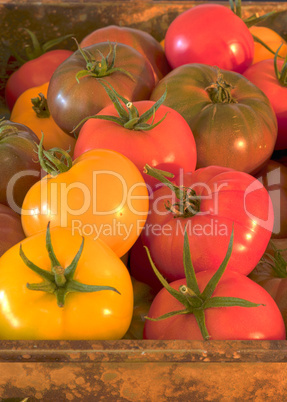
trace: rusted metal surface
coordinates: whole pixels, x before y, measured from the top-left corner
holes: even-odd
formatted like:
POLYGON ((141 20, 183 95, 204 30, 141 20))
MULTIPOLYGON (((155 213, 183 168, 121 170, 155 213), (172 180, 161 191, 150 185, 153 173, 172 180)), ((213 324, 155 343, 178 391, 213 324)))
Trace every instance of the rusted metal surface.
POLYGON ((23 398, 28 397, 30 401, 185 401, 191 400, 202 401, 285 401, 287 393, 287 343, 280 341, 136 341, 123 340, 119 341, 43 341, 39 342, 27 341, 6 341, 0 343, 0 394, 2 398, 23 398))

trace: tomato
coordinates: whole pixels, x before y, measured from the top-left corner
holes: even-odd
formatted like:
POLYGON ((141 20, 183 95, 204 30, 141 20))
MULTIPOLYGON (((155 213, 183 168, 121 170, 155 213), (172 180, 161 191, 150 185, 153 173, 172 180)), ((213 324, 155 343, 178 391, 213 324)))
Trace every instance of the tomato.
POLYGON ((62 130, 72 135, 71 132, 85 117, 94 115, 106 106, 112 103, 99 81, 100 78, 111 84, 114 89, 124 97, 132 101, 148 99, 155 84, 153 73, 149 61, 137 51, 129 46, 119 43, 102 42, 78 50, 58 67, 51 78, 49 86, 47 99, 50 112, 55 121, 62 130))
MULTIPOLYGON (((75 148, 74 153, 75 158, 87 151, 91 149, 102 148, 112 149, 125 155, 136 165, 138 169, 142 172, 146 163, 157 168, 170 171, 175 174, 181 171, 194 171, 196 164, 196 147, 193 135, 190 128, 185 120, 179 113, 168 107, 162 105, 156 110, 154 115, 150 112, 150 117, 145 123, 150 129, 145 131, 145 126, 140 122, 128 127, 127 126, 133 118, 134 114, 141 116, 155 108, 155 102, 151 101, 139 101, 137 102, 128 102, 128 112, 133 108, 133 113, 131 117, 124 118, 119 123, 114 121, 97 119, 90 119, 85 122, 80 131, 75 148)), ((119 118, 119 114, 113 104, 101 110, 97 116, 111 116, 119 118)), ((143 173, 145 181, 150 189, 155 185, 156 180, 149 176, 143 173)))
POLYGON ((132 320, 129 328, 123 339, 143 339, 143 330, 145 321, 144 317, 148 314, 152 301, 155 296, 154 291, 146 284, 137 280, 131 276, 132 284, 133 285, 134 303, 132 320))
MULTIPOLYGON (((247 277, 236 272, 226 271, 223 275, 211 298, 216 297, 232 297, 241 298, 256 303, 264 304, 259 306, 247 308, 238 306, 215 308, 207 308, 205 311, 205 320, 207 329, 212 340, 286 340, 286 335, 282 316, 276 304, 267 291, 247 277)), ((146 320, 144 328, 144 339, 187 340, 202 340, 203 338, 196 320, 194 314, 181 314, 157 322, 146 320)), ((147 317, 156 318, 167 313, 183 309, 183 305, 177 300, 164 288, 155 296, 147 317)), ((199 289, 201 293, 214 273, 211 269, 196 274, 199 289)), ((178 290, 180 286, 186 285, 186 279, 180 279, 169 284, 171 287, 178 290)))
POLYGON ((10 208, 6 205, 0 204, 0 256, 10 248, 17 243, 24 239, 25 235, 22 228, 20 215, 15 212, 10 208))
POLYGON ((226 6, 217 4, 201 4, 189 9, 176 17, 168 28, 165 37, 165 48, 166 56, 170 65, 174 69, 185 64, 196 63, 200 63, 242 73, 252 62, 254 54, 254 43, 252 35, 243 21, 226 6))
POLYGON ((274 213, 274 225, 271 238, 287 238, 287 167, 282 164, 272 159, 254 176, 263 183, 264 187, 267 189, 269 194, 272 201, 274 213))
POLYGON ((23 124, 32 129, 39 139, 44 135, 43 146, 47 149, 55 147, 62 148, 68 150, 69 148, 72 156, 76 140, 72 137, 61 130, 54 121, 49 111, 47 103, 47 94, 49 82, 48 82, 40 86, 31 88, 22 93, 16 101, 11 113, 10 119, 15 122, 23 124))
POLYGON ((95 241, 88 237, 83 239, 78 233, 73 233, 69 228, 57 228, 50 229, 51 248, 46 237, 46 231, 29 237, 11 248, 0 259, 0 338, 8 340, 21 339, 48 339, 73 340, 120 339, 126 332, 130 325, 133 309, 133 293, 131 280, 128 271, 123 263, 107 245, 99 239, 95 241), (30 268, 20 254, 19 249, 34 264, 42 270, 45 280, 41 279, 41 275, 30 268), (78 261, 72 262, 78 252, 78 261))
POLYGON ((66 59, 73 53, 72 51, 63 49, 57 49, 49 51, 38 57, 32 60, 28 61, 16 70, 9 78, 6 84, 5 93, 6 103, 11 111, 17 98, 25 91, 30 88, 41 85, 49 81, 55 69, 66 59))
POLYGON ((286 329, 287 327, 287 299, 286 295, 287 289, 287 272, 286 268, 287 252, 286 254, 287 246, 286 238, 284 239, 274 239, 269 244, 263 257, 251 273, 250 272, 249 278, 256 282, 266 290, 273 298, 282 314, 286 329))
POLYGON ((93 239, 101 238, 121 257, 129 250, 136 240, 140 233, 147 217, 149 202, 147 188, 140 172, 130 160, 120 153, 104 149, 94 149, 87 152, 78 157, 67 171, 55 175, 49 174, 33 186, 26 195, 22 208, 22 224, 26 236, 30 236, 45 229, 50 220, 51 227, 58 226, 72 228, 73 233, 77 233, 93 239))
POLYGON ((267 59, 254 64, 244 72, 244 76, 248 79, 265 93, 269 100, 276 115, 278 126, 278 134, 274 149, 287 149, 287 82, 286 78, 287 65, 286 61, 284 69, 284 60, 277 59, 277 66, 279 73, 282 71, 282 80, 277 77, 274 67, 274 59, 267 59))
POLYGON ((111 42, 122 43, 130 46, 135 49, 148 59, 153 70, 155 82, 157 82, 170 71, 170 69, 163 48, 157 40, 150 34, 139 29, 128 27, 123 27, 115 25, 110 25, 95 30, 83 38, 80 44, 81 48, 92 45, 96 43, 109 41, 111 42))
POLYGON ((163 104, 172 108, 179 112, 189 124, 195 139, 197 150, 197 168, 213 165, 225 166, 248 173, 256 173, 272 155, 277 137, 277 119, 267 96, 256 86, 240 74, 233 72, 220 70, 203 64, 190 64, 176 68, 162 79, 153 91, 150 99, 157 101, 167 89, 167 95, 163 104))
POLYGON ((20 209, 24 198, 28 190, 36 181, 40 180, 41 174, 41 168, 35 153, 37 149, 36 144, 40 142, 34 132, 24 125, 15 123, 8 120, 2 120, 0 124, 0 153, 1 167, 0 190, 0 203, 9 206, 18 213, 20 213, 20 209))
POLYGON ((283 45, 279 53, 284 58, 287 54, 287 45, 285 40, 276 32, 274 30, 267 27, 253 25, 249 29, 252 35, 258 38, 266 44, 274 53, 270 52, 268 49, 258 42, 255 41, 254 46, 254 53, 253 64, 266 59, 274 58, 274 54, 283 42, 283 45))
MULTIPOLYGON (((249 174, 217 166, 211 166, 199 169, 192 173, 183 173, 153 192, 150 197, 150 211, 141 237, 143 243, 150 251, 151 256, 157 268, 168 281, 173 281, 184 277, 184 270, 182 253, 185 227, 188 233, 191 257, 195 272, 203 271, 212 266, 217 269, 224 257, 232 227, 234 223, 234 246, 232 255, 227 269, 246 275, 250 273, 262 256, 271 237, 274 220, 273 207, 268 192, 260 182, 249 174)), ((155 169, 146 169, 151 172, 155 169)))

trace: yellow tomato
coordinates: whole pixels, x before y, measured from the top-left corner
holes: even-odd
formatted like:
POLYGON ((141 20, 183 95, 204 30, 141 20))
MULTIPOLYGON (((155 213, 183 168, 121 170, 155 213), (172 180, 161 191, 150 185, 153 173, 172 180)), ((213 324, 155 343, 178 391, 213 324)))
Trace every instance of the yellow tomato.
POLYGON ((139 236, 147 217, 149 205, 147 188, 141 173, 131 160, 116 151, 102 149, 94 149, 84 153, 75 160, 71 168, 66 172, 57 174, 56 176, 48 175, 31 187, 24 199, 22 207, 22 224, 25 234, 29 236, 45 229, 49 220, 52 226, 71 227, 73 231, 94 239, 101 238, 121 257, 129 250, 139 236))
POLYGON ((0 258, 0 339, 11 340, 21 339, 40 340, 78 340, 82 339, 90 340, 121 339, 125 334, 131 322, 133 311, 133 289, 130 275, 127 269, 118 256, 101 240, 94 241, 90 238, 84 238, 67 228, 53 228, 27 238, 11 248, 0 258), (25 257, 40 269, 40 275, 26 265, 20 254, 20 245, 25 257), (72 262, 83 244, 82 251, 76 265, 72 262), (52 245, 52 252, 48 245, 52 245), (49 243, 48 235, 52 241, 49 243))
POLYGON ((70 149, 70 153, 72 156, 76 140, 74 137, 67 134, 60 129, 49 112, 47 104, 47 93, 49 82, 44 83, 46 84, 31 88, 22 93, 16 101, 11 113, 10 120, 14 122, 23 124, 31 129, 40 140, 43 132, 44 136, 43 146, 47 149, 58 147, 66 150, 70 149), (33 106, 32 99, 37 105, 33 106))
MULTIPOLYGON (((258 26, 253 26, 249 28, 251 34, 257 37, 261 40, 269 47, 275 52, 283 42, 283 45, 279 53, 284 58, 287 54, 287 44, 283 38, 280 35, 270 28, 258 26)), ((257 42, 255 42, 254 56, 253 63, 254 64, 259 61, 267 59, 274 58, 274 54, 267 50, 264 46, 257 42)))

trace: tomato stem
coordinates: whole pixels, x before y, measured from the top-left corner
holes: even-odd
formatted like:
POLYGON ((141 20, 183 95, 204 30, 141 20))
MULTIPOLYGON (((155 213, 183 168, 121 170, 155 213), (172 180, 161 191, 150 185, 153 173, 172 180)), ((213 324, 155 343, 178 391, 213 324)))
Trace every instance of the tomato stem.
POLYGON ((50 226, 50 221, 47 226, 46 235, 46 247, 51 263, 51 272, 48 271, 37 266, 31 261, 27 257, 23 251, 21 243, 20 246, 20 256, 27 267, 29 268, 41 277, 43 281, 39 283, 27 284, 27 288, 31 290, 40 291, 55 294, 57 301, 58 307, 64 307, 66 297, 69 292, 93 292, 105 290, 110 290, 120 294, 118 290, 113 287, 108 286, 90 285, 84 284, 74 280, 73 277, 77 267, 77 265, 82 253, 84 245, 84 237, 82 238, 82 242, 80 247, 72 262, 66 269, 62 267, 54 252, 51 239, 50 226))
POLYGON ((97 119, 111 121, 121 126, 130 130, 139 131, 147 131, 151 130, 160 124, 165 118, 166 114, 157 122, 154 124, 155 114, 158 109, 163 103, 166 98, 167 91, 166 89, 164 93, 152 107, 140 116, 137 109, 133 103, 122 96, 109 84, 103 79, 99 79, 98 82, 103 86, 105 90, 112 102, 117 112, 119 117, 115 116, 103 115, 99 115, 89 116, 83 119, 72 131, 73 132, 75 131, 88 120, 92 118, 97 119), (147 123, 150 118, 152 118, 151 124, 147 123), (127 109, 122 105, 123 102, 127 109))
POLYGON ((283 45, 283 42, 282 42, 275 53, 274 60, 274 68, 275 74, 281 86, 286 87, 287 87, 287 55, 284 60, 281 71, 279 72, 277 64, 277 61, 279 53, 280 50, 283 45))
POLYGON ((198 197, 193 189, 182 186, 177 186, 168 179, 167 178, 171 173, 150 167, 147 163, 144 168, 144 173, 145 173, 161 182, 171 189, 175 194, 179 201, 173 204, 168 201, 165 205, 166 209, 173 213, 175 218, 186 218, 191 217, 197 214, 200 210, 200 197, 198 197))
POLYGON ((115 42, 113 45, 109 43, 110 47, 109 51, 106 57, 97 49, 97 51, 101 58, 101 60, 96 60, 92 54, 86 49, 81 48, 76 39, 72 38, 75 40, 78 47, 78 50, 84 59, 86 63, 86 69, 79 71, 76 75, 76 79, 78 83, 81 83, 79 79, 88 76, 98 78, 105 77, 110 75, 116 72, 120 72, 125 75, 127 75, 134 82, 134 78, 132 74, 126 70, 119 67, 115 67, 116 55, 116 48, 117 44, 115 42))
POLYGON ((244 299, 232 297, 212 297, 215 290, 221 278, 225 271, 232 253, 234 231, 231 233, 227 251, 225 257, 220 266, 209 281, 202 292, 199 290, 195 273, 190 255, 189 241, 187 232, 185 227, 183 257, 186 285, 181 285, 178 291, 169 284, 167 282, 157 269, 152 259, 149 251, 147 247, 145 247, 150 263, 156 275, 166 290, 181 303, 182 303, 185 309, 169 312, 159 317, 146 317, 147 320, 157 321, 169 318, 179 314, 193 314, 195 317, 203 338, 204 340, 208 340, 210 336, 207 329, 205 321, 205 310, 208 308, 212 308, 238 306, 247 308, 259 306, 263 304, 254 303, 244 299))
POLYGON ((34 98, 31 98, 32 106, 33 104, 32 108, 35 112, 38 118, 49 118, 50 116, 47 100, 43 94, 42 93, 38 93, 39 96, 34 98))
POLYGON ((220 71, 221 70, 217 69, 217 79, 215 83, 213 83, 205 89, 213 103, 237 103, 237 102, 232 96, 231 92, 233 88, 233 86, 228 83, 224 80, 223 75, 220 71))

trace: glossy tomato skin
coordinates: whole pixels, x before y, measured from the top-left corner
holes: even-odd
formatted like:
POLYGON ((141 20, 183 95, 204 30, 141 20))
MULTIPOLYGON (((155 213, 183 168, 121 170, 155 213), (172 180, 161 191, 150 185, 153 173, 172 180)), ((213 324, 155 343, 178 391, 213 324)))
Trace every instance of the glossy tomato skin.
POLYGON ((165 38, 165 50, 168 61, 173 69, 185 64, 196 63, 200 63, 242 73, 252 62, 254 54, 254 43, 253 38, 245 23, 228 8, 222 5, 214 4, 206 4, 202 5, 198 5, 184 12, 175 18, 173 22, 168 27, 165 38))
MULTIPOLYGON (((278 134, 275 146, 275 150, 287 149, 287 87, 280 84, 276 76, 274 68, 274 59, 267 59, 254 64, 245 71, 243 75, 264 92, 269 99, 276 116, 278 124, 278 134)), ((277 63, 279 73, 283 67, 284 60, 278 58, 277 63)))
MULTIPOLYGON (((260 286, 245 276, 235 272, 226 271, 220 280, 212 296, 213 297, 234 297, 241 298, 256 303, 265 305, 250 308, 240 307, 230 307, 210 308, 205 310, 205 317, 207 330, 211 340, 286 340, 286 335, 284 322, 281 314, 276 304, 270 295, 260 286)), ((203 340, 201 333, 195 318, 192 314, 183 314, 156 322, 146 320, 144 328, 144 339, 162 339, 203 340)), ((158 317, 170 311, 183 310, 183 305, 172 296, 163 288, 157 295, 153 301, 148 316, 154 318, 158 317)), ((214 272, 210 271, 204 271, 196 274, 199 290, 202 292, 208 282, 211 278, 214 272)), ((182 279, 173 282, 170 284, 174 289, 178 290, 181 285, 186 285, 186 280, 182 279)))
MULTIPOLYGON (((78 83, 76 79, 76 75, 79 71, 86 70, 86 62, 79 49, 57 68, 52 77, 49 84, 47 99, 50 112, 55 121, 62 130, 73 136, 72 131, 84 118, 97 114, 102 109, 106 106, 112 103, 103 86, 99 83, 98 78, 91 76, 87 76, 80 78, 78 83)), ((153 73, 149 62, 140 53, 129 46, 119 43, 116 46, 116 54, 114 67, 122 69, 128 72, 132 77, 120 71, 116 71, 102 78, 107 82, 120 94, 125 98, 132 101, 148 99, 155 84, 153 73)), ((86 52, 89 52, 92 58, 100 63, 102 57, 100 53, 106 57, 115 43, 111 42, 102 42, 84 48, 86 52)), ((74 133, 78 134, 79 129, 74 133)))
MULTIPOLYGON (((48 81, 42 85, 28 89, 19 96, 15 103, 10 116, 11 121, 26 125, 27 126, 32 129, 40 140, 44 134, 43 145, 46 150, 55 147, 61 148, 65 150, 69 150, 72 156, 76 140, 76 139, 65 133, 57 126, 50 113, 43 116, 38 116, 33 107, 32 99, 39 98, 40 93, 46 100, 49 83, 48 81)), ((49 112, 47 107, 45 107, 45 113, 49 112)))
MULTIPOLYGON (((26 287, 27 283, 41 283, 41 277, 26 266, 19 255, 20 244, 15 245, 0 258, 0 274, 1 310, 0 314, 1 328, 0 339, 43 339, 77 340, 90 339, 121 339, 129 327, 131 321, 133 309, 133 293, 131 280, 128 271, 123 263, 108 246, 100 240, 94 241, 88 237, 85 240, 84 247, 75 272, 74 279, 79 282, 90 285, 112 286, 118 290, 120 294, 109 290, 87 293, 72 292, 67 294, 64 307, 58 307, 55 294, 31 290, 26 287), (2 307, 9 305, 9 310, 2 307)), ((68 267, 81 245, 82 237, 66 228, 53 228, 51 232, 52 245, 56 256, 63 268, 68 267)), ((51 272, 51 262, 48 256, 45 239, 46 235, 45 231, 27 238, 21 242, 23 251, 28 258, 41 268, 51 272)))
POLYGON ((27 192, 33 184, 40 180, 41 176, 41 168, 36 156, 37 148, 36 146, 39 142, 38 138, 31 129, 24 125, 5 120, 0 123, 0 154, 1 166, 0 189, 0 203, 4 204, 10 207, 18 213, 20 213, 23 200, 27 192))
POLYGON ((84 47, 92 45, 96 43, 107 41, 126 44, 130 46, 138 51, 149 60, 154 73, 155 83, 156 83, 171 70, 167 61, 163 47, 160 44, 152 35, 139 29, 128 27, 123 27, 115 25, 110 25, 95 30, 81 40, 80 46, 84 47))
POLYGON ((234 246, 227 270, 234 270, 246 275, 250 273, 264 253, 271 236, 274 222, 274 214, 272 204, 268 192, 260 182, 246 173, 216 166, 210 166, 175 178, 174 183, 194 190, 200 201, 199 211, 190 217, 177 217, 165 208, 169 201, 173 206, 178 200, 168 187, 164 186, 153 192, 150 198, 150 212, 141 236, 143 244, 148 247, 153 261, 160 272, 170 282, 184 277, 183 255, 185 226, 188 234, 192 262, 196 272, 208 270, 217 270, 224 258, 232 228, 234 225, 234 246))
POLYGON ((275 114, 268 98, 260 89, 240 74, 233 72, 221 70, 202 64, 189 64, 177 68, 164 77, 152 92, 150 100, 158 100, 167 89, 167 94, 164 104, 178 111, 188 123, 193 133, 196 142, 197 152, 197 168, 213 165, 223 166, 253 174, 259 170, 272 155, 277 137, 277 120, 275 114), (231 98, 230 102, 216 102, 212 97, 211 86, 215 85, 218 79, 223 80, 230 93, 231 98))
POLYGON ((0 256, 10 248, 20 241, 24 239, 25 237, 21 223, 21 219, 20 215, 15 212, 10 208, 6 205, 0 204, 0 256))
POLYGON ((281 163, 271 159, 268 162, 255 176, 259 180, 260 180, 269 193, 272 201, 274 213, 274 224, 271 238, 276 239, 287 238, 287 167, 281 163))
MULTIPOLYGON (((145 164, 177 174, 181 171, 190 172, 195 170, 196 162, 196 147, 194 138, 190 128, 184 119, 179 113, 168 107, 162 105, 155 113, 154 123, 158 122, 166 115, 165 119, 157 126, 150 130, 144 131, 130 130, 110 121, 97 119, 89 119, 81 128, 76 144, 74 152, 74 159, 90 149, 103 148, 112 149, 123 154, 131 160, 136 165, 140 172, 144 172, 143 171, 145 164)), ((154 105, 154 101, 139 101, 132 104, 137 108, 140 116, 154 105)), ((118 116, 117 112, 113 104, 99 111, 98 115, 107 115, 118 116)), ((143 176, 150 190, 157 184, 157 180, 144 173, 143 176)), ((147 123, 152 124, 152 117, 147 123)))
POLYGON ((56 68, 73 53, 72 51, 63 49, 55 49, 47 52, 35 59, 29 61, 24 64, 11 75, 8 80, 5 89, 5 94, 6 102, 10 110, 12 110, 17 98, 25 91, 30 88, 41 85, 50 80, 53 73, 56 68))
POLYGON ((119 257, 123 256, 132 246, 140 234, 148 213, 149 203, 147 187, 140 172, 130 160, 120 153, 106 149, 94 149, 84 153, 75 160, 72 167, 67 171, 54 176, 48 175, 33 185, 26 195, 22 207, 21 218, 24 231, 27 237, 46 229, 48 222, 51 222, 51 227, 59 226, 72 228, 73 232, 95 239, 99 238, 107 243, 119 257))

